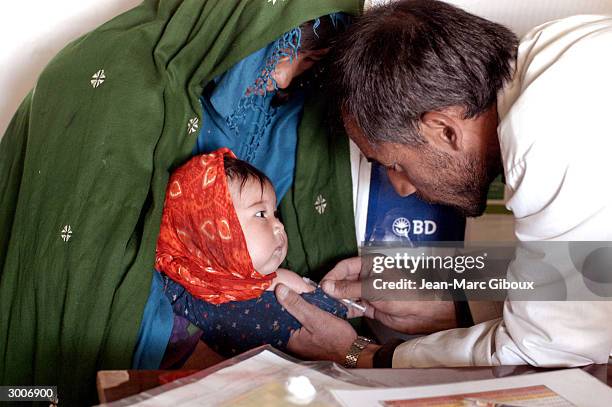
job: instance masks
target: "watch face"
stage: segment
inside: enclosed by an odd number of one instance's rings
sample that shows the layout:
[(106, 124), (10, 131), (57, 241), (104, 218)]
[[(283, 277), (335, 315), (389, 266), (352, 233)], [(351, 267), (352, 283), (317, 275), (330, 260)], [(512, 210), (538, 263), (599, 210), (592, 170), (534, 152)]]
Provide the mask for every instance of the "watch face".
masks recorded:
[(366, 345), (372, 342), (369, 338), (359, 336), (356, 340), (355, 343), (356, 344), (363, 347), (368, 346)]

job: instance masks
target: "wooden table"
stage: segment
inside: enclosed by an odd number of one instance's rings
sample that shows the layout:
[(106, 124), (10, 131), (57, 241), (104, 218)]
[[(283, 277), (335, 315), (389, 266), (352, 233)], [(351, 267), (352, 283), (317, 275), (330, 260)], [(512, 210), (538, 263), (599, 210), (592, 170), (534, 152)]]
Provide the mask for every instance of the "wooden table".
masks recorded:
[[(544, 369), (525, 366), (501, 366), (499, 367), (463, 368), (396, 369), (353, 369), (352, 372), (365, 378), (384, 383), (389, 387), (402, 386), (416, 386), (487, 379), (549, 371), (555, 369)], [(101, 403), (115, 401), (161, 385), (179, 377), (194, 374), (196, 370), (163, 371), (159, 370), (140, 371), (134, 370), (121, 370), (117, 371), (99, 371), (97, 377), (98, 395)], [(606, 365), (592, 365), (584, 367), (582, 369), (604, 383), (612, 387), (612, 362)]]

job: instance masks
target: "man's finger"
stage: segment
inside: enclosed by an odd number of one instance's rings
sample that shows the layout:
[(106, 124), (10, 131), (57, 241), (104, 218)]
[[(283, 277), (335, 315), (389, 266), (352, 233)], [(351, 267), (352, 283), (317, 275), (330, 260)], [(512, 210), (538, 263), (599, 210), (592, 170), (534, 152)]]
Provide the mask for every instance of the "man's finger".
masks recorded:
[(321, 284), (323, 291), (335, 298), (340, 299), (348, 299), (352, 298), (356, 299), (361, 298), (362, 292), (362, 281), (336, 280), (338, 281), (330, 280), (323, 280)]
[(303, 354), (305, 348), (311, 347), (313, 343), (312, 335), (309, 331), (302, 327), (302, 328), (292, 332), (287, 345), (287, 349), (291, 352), (299, 354)]
[(376, 319), (376, 308), (370, 303), (366, 300), (361, 299), (360, 303), (365, 307), (365, 312), (363, 313), (363, 317), (364, 316), (371, 319)]
[(325, 318), (331, 315), (306, 301), (298, 294), (280, 282), (275, 289), (275, 294), (280, 304), (292, 315), (299, 321), (303, 328), (312, 333), (318, 325), (325, 321)]
[(334, 280), (358, 280), (360, 275), (361, 267), (362, 262), (360, 257), (354, 257), (352, 258), (345, 259), (336, 264), (336, 266), (323, 277), (323, 280), (329, 279)]
[[(349, 319), (355, 318), (362, 317), (366, 315), (362, 310), (345, 303), (343, 303), (347, 308), (347, 313), (346, 318)], [(362, 305), (361, 302), (360, 305)]]

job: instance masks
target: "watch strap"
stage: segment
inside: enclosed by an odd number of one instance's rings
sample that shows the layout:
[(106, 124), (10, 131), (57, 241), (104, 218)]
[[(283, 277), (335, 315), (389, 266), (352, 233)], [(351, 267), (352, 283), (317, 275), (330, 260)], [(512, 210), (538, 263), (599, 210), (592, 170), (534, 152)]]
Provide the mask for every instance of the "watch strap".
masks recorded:
[(362, 336), (358, 336), (353, 342), (350, 347), (348, 352), (345, 357), (344, 367), (348, 368), (352, 368), (356, 367), (361, 352), (370, 344), (374, 342), (368, 338)]

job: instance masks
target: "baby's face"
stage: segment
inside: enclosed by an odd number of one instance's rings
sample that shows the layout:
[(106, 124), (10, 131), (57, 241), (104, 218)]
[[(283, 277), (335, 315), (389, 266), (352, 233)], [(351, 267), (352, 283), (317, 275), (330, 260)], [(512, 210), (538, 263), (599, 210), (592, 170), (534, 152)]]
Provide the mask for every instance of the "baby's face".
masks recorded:
[(263, 189), (258, 181), (249, 179), (240, 190), (240, 181), (229, 181), (229, 188), (234, 206), (238, 217), (255, 270), (264, 275), (269, 274), (276, 271), (284, 259), (287, 253), (287, 237), (283, 225), (275, 215), (276, 207), (276, 196), (272, 185), (266, 181)]

